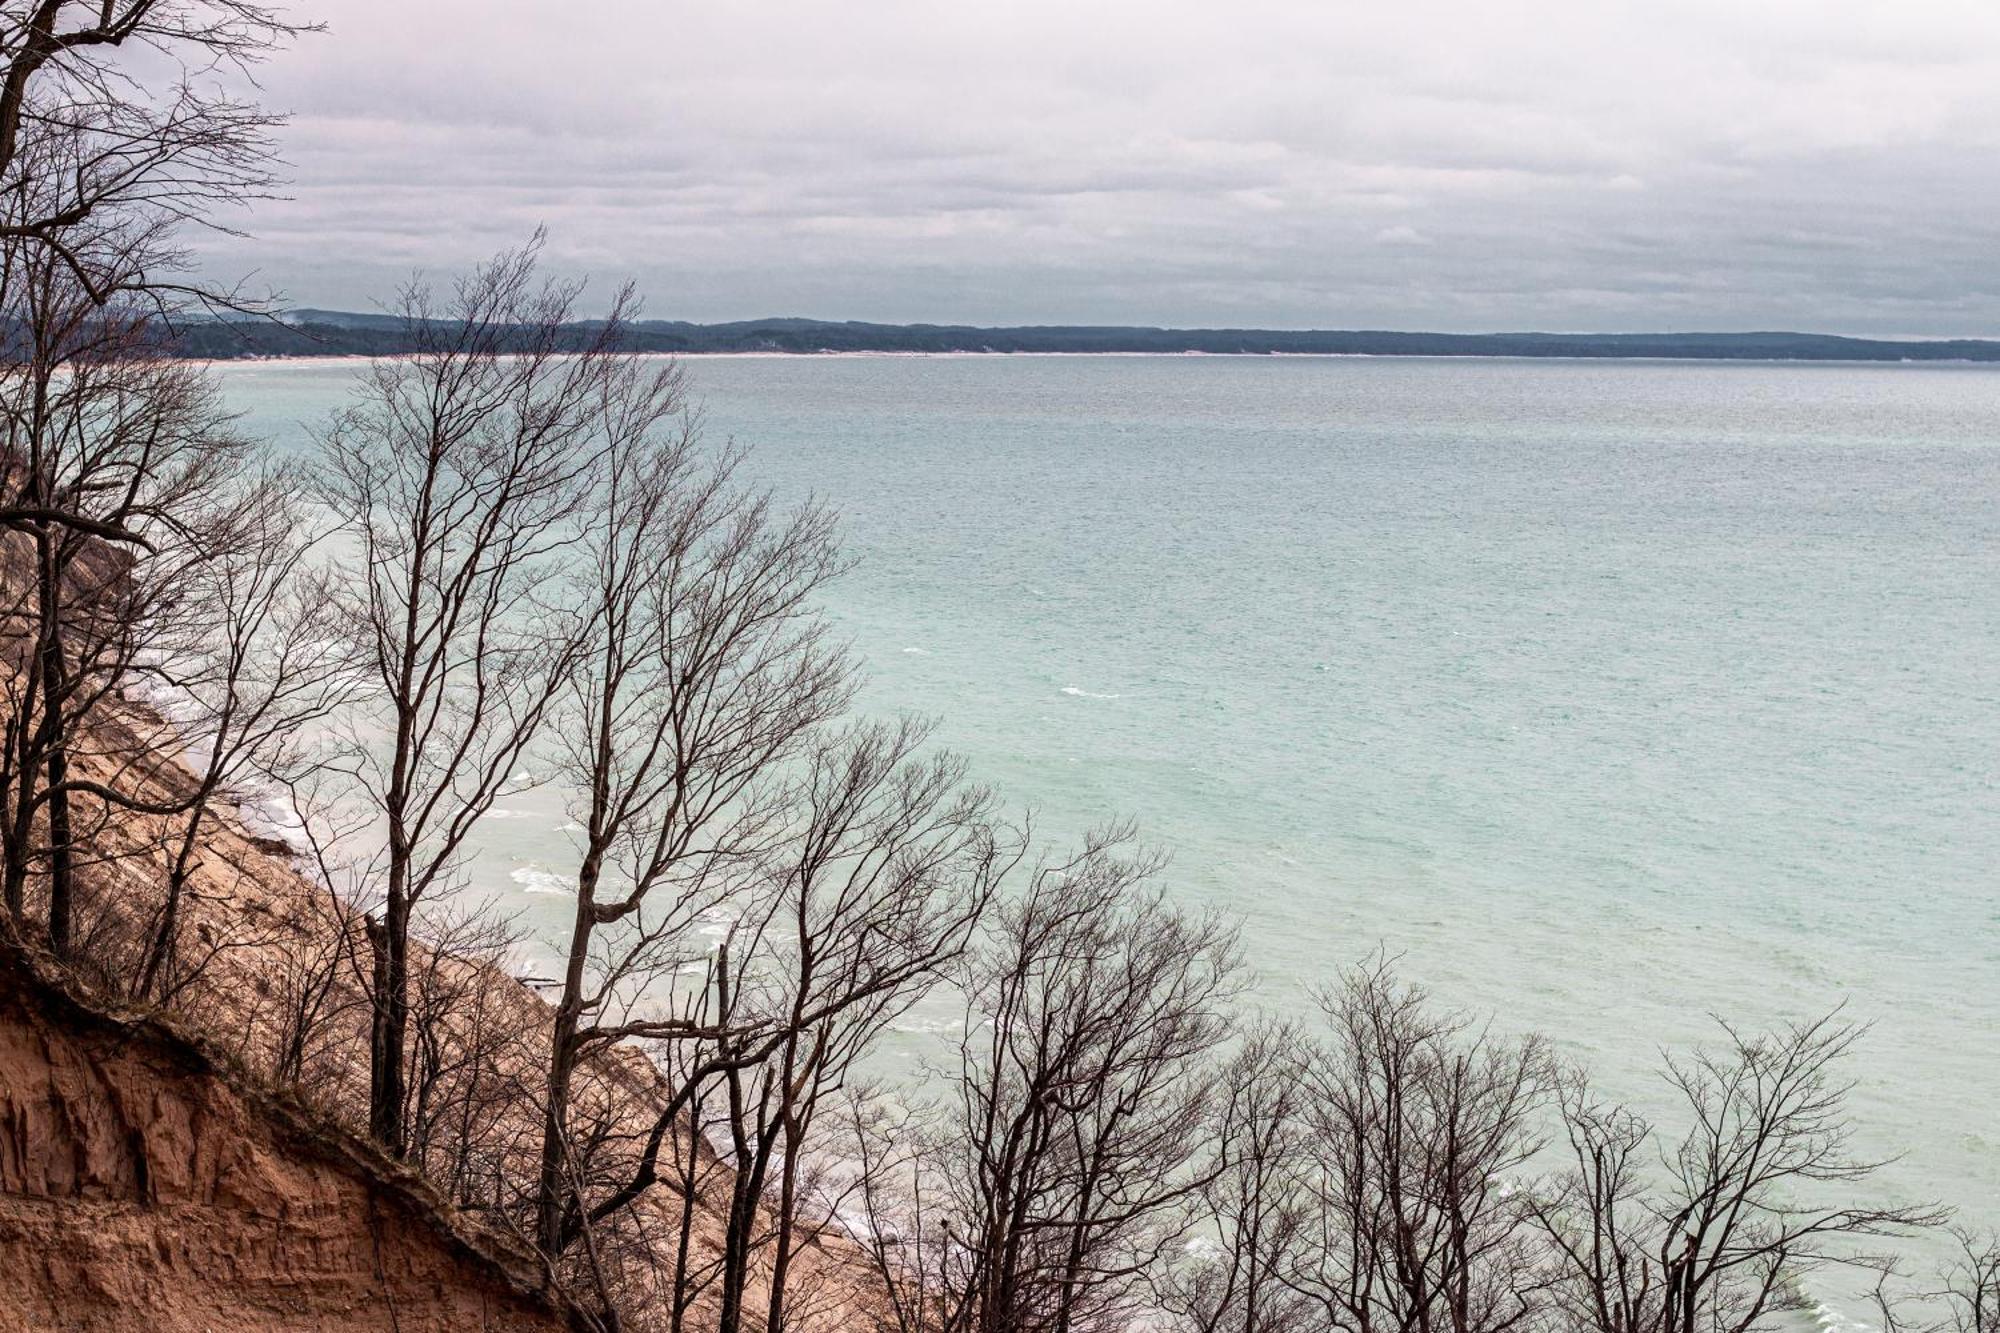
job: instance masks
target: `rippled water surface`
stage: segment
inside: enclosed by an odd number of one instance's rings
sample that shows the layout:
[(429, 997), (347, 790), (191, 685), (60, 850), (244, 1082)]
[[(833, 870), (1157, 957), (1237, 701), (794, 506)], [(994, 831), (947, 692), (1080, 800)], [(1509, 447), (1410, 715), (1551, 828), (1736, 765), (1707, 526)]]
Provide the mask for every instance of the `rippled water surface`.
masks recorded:
[[(1170, 851), (1173, 892), (1237, 909), (1271, 1004), (1302, 1006), (1309, 987), (1381, 943), (1443, 998), (1552, 1033), (1621, 1092), (1647, 1100), (1655, 1049), (1708, 1034), (1711, 1010), (1756, 1024), (1845, 1004), (1875, 1025), (1856, 1071), (1868, 1147), (1904, 1152), (1882, 1189), (1973, 1206), (2000, 1225), (2000, 550), (2000, 371), (1971, 368), (1193, 358), (739, 358), (690, 362), (711, 433), (752, 447), (752, 472), (787, 496), (815, 492), (840, 509), (855, 569), (830, 608), (873, 672), (866, 705), (929, 711), (981, 775), (1059, 834), (1126, 813)], [(551, 929), (563, 920), (561, 799), (543, 791), (509, 803), (482, 852), (478, 876)], [(228, 367), (227, 391), (255, 425), (288, 438), (338, 400), (351, 366)]]

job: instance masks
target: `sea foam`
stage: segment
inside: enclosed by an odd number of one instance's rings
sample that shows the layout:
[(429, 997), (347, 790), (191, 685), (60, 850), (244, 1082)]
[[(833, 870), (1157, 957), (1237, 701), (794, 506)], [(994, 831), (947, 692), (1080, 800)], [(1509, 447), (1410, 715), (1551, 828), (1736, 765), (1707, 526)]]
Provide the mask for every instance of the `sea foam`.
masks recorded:
[(509, 876), (525, 893), (570, 897), (575, 895), (574, 887), (565, 876), (534, 866), (516, 867)]

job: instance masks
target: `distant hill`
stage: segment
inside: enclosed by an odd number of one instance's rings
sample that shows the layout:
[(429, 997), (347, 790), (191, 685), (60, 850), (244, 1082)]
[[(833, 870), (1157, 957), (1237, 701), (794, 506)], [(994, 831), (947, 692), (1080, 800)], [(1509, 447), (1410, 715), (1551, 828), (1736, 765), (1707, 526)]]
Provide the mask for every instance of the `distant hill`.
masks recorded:
[[(1348, 330), (1173, 329), (1115, 326), (1020, 326), (904, 325), (777, 318), (712, 324), (649, 320), (633, 326), (627, 343), (633, 350), (669, 353), (1113, 353), (1267, 355), (1465, 356), (1731, 360), (2000, 362), (2000, 341), (1967, 340), (1896, 341), (1789, 332), (1598, 334), (1516, 332), (1475, 334)], [(408, 332), (400, 320), (388, 315), (300, 309), (276, 321), (230, 321), (185, 326), (176, 349), (185, 355), (218, 359), (390, 354), (410, 348)]]

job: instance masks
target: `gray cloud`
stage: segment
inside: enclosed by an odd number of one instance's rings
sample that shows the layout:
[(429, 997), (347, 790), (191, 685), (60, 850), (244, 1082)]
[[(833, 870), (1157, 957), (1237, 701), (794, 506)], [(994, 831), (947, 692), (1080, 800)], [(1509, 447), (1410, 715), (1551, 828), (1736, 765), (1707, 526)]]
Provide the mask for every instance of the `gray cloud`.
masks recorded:
[(557, 265), (641, 281), (655, 315), (703, 319), (786, 313), (889, 319), (1568, 329), (1802, 327), (1884, 333), (2000, 333), (2000, 6), (1951, 0), (1685, 0), (1661, 7), (1597, 0), (1375, 2), (1032, 0), (968, 7), (900, 0), (642, 4), (629, 0), (329, 0), (330, 29), (266, 69), (265, 97), (295, 117), (284, 138), (294, 197), (255, 209), (250, 239), (209, 242), (206, 263), (220, 273), (254, 267), (302, 303), (356, 306), (379, 299), (414, 266), (458, 267), (547, 223)]

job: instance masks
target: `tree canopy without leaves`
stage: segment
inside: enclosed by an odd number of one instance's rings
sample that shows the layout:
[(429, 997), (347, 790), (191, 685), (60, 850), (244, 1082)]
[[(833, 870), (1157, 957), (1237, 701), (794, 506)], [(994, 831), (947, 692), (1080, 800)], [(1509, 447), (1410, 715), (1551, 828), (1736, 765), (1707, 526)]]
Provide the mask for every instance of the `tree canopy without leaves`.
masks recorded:
[(419, 350), (412, 356), (378, 361), (363, 375), (353, 401), (322, 433), (319, 495), (355, 554), (341, 596), (356, 651), (376, 688), (352, 726), (345, 764), (349, 803), (363, 806), (380, 850), (360, 874), (359, 892), (381, 905), (370, 982), (376, 1012), (370, 1121), (373, 1134), (394, 1153), (404, 1148), (407, 994), (412, 914), (426, 898), (451, 884), (474, 830), (527, 758), (576, 658), (577, 640), (548, 630), (560, 618), (548, 601), (580, 539), (577, 520), (603, 453), (601, 406), (625, 363), (615, 353), (628, 295), (580, 345), (570, 330), (578, 286), (537, 280), (532, 246), (485, 265), (441, 296), (422, 283), (405, 289), (399, 310)]
[(1686, 1129), (1663, 1147), (1656, 1127), (1635, 1112), (1597, 1100), (1582, 1076), (1572, 1076), (1562, 1089), (1562, 1120), (1571, 1164), (1538, 1205), (1538, 1220), (1558, 1263), (1560, 1308), (1570, 1320), (1599, 1333), (1746, 1333), (1808, 1306), (1801, 1282), (1823, 1267), (1867, 1261), (1866, 1244), (1943, 1222), (1942, 1210), (1923, 1206), (1873, 1206), (1856, 1202), (1859, 1188), (1882, 1164), (1854, 1154), (1842, 1065), (1866, 1028), (1831, 1015), (1757, 1037), (1725, 1026), (1726, 1044), (1668, 1064), (1668, 1075), (1685, 1111)]

